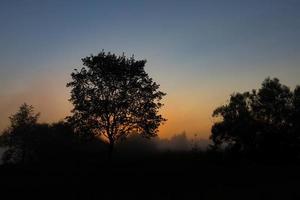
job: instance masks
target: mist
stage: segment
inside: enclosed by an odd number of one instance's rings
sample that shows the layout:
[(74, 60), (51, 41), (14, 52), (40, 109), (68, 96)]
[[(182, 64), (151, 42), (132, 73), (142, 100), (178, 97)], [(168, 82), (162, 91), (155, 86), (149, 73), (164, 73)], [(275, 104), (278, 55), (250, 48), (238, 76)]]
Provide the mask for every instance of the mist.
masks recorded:
[(118, 143), (116, 147), (116, 151), (123, 154), (139, 154), (150, 153), (171, 152), (188, 152), (192, 150), (198, 150), (205, 151), (210, 143), (208, 139), (197, 138), (197, 135), (193, 138), (188, 138), (187, 133), (185, 132), (175, 134), (171, 137), (166, 139), (157, 137), (151, 139), (145, 138), (139, 135), (133, 135), (127, 139)]

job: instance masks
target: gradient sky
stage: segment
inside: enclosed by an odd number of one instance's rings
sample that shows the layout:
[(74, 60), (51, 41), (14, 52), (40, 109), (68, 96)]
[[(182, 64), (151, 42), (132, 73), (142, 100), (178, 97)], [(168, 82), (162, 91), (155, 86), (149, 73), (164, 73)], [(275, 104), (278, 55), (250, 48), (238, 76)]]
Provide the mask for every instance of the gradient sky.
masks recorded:
[(208, 137), (213, 120), (211, 116), (213, 109), (225, 103), (231, 93), (258, 88), (263, 79), (269, 76), (279, 78), (281, 82), (292, 87), (300, 83), (300, 0), (241, 0), (153, 1), (130, 1), (48, 0), (0, 0), (0, 130), (8, 125), (8, 116), (14, 113), (23, 101), (31, 104), (40, 112), (42, 122), (53, 122), (64, 118), (72, 107), (68, 102), (69, 91), (65, 86), (73, 69), (81, 66), (81, 58), (104, 50), (119, 54), (123, 52), (128, 56), (134, 54), (137, 59), (147, 59), (146, 71), (161, 85), (161, 89), (167, 93), (162, 112), (168, 120), (165, 125), (161, 127), (160, 136), (165, 137), (185, 131), (191, 136), (197, 132), (203, 139)]

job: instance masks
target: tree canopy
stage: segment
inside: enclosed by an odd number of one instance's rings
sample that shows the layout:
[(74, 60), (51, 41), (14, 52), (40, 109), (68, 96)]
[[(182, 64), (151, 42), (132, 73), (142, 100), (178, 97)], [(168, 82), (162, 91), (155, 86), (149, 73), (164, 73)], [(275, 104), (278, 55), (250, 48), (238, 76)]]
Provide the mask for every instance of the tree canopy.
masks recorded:
[(231, 96), (228, 104), (219, 107), (213, 112), (213, 116), (220, 120), (215, 123), (212, 127), (212, 133), (211, 138), (216, 146), (224, 144), (229, 148), (244, 152), (262, 152), (277, 155), (290, 150), (296, 153), (295, 148), (299, 148), (300, 141), (299, 128), (299, 98), (299, 86), (293, 91), (288, 87), (280, 83), (280, 81), (276, 78), (272, 79), (268, 78), (264, 80), (260, 89), (249, 92), (241, 93), (236, 93)]
[(2, 136), (1, 142), (3, 146), (8, 146), (9, 148), (5, 153), (3, 157), (4, 161), (11, 162), (20, 162), (24, 163), (29, 154), (31, 154), (30, 148), (32, 147), (35, 140), (34, 134), (33, 133), (38, 120), (39, 114), (35, 114), (33, 106), (23, 103), (20, 107), (18, 111), (10, 117), (10, 125), (4, 132)]
[(159, 90), (159, 85), (151, 79), (144, 69), (147, 60), (135, 60), (133, 56), (128, 58), (124, 55), (119, 56), (109, 53), (102, 52), (95, 56), (93, 55), (82, 59), (84, 67), (75, 70), (71, 75), (72, 81), (66, 85), (71, 88), (71, 96), (70, 101), (74, 104), (73, 114), (68, 119), (74, 127), (76, 132), (87, 138), (102, 136), (106, 138), (110, 145), (110, 151), (112, 151), (115, 142), (125, 138), (132, 134), (139, 134), (145, 137), (156, 137), (160, 124), (166, 120), (159, 114), (159, 109), (164, 105), (160, 102), (165, 94)]

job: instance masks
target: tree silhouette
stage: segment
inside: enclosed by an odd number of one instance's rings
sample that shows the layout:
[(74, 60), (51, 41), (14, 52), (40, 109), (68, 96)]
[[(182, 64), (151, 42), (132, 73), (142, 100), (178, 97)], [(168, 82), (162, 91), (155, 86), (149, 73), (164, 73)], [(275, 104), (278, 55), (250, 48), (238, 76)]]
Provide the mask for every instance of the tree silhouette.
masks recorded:
[(293, 112), (292, 112), (290, 120), (290, 125), (292, 128), (291, 132), (290, 130), (291, 138), (290, 143), (292, 146), (294, 151), (296, 152), (300, 152), (300, 86), (297, 86), (294, 91), (293, 93), (292, 102), (292, 108)]
[(66, 85), (71, 88), (71, 96), (70, 101), (74, 104), (73, 115), (68, 119), (74, 126), (76, 132), (88, 138), (99, 136), (104, 136), (107, 140), (109, 144), (109, 152), (112, 153), (115, 142), (125, 138), (133, 133), (142, 135), (149, 138), (157, 135), (159, 125), (166, 120), (157, 112), (162, 105), (160, 101), (165, 94), (159, 90), (159, 85), (152, 80), (144, 70), (146, 60), (135, 60), (134, 57), (126, 58), (124, 55), (120, 56), (102, 51), (102, 52), (95, 56), (92, 55), (82, 59), (84, 67), (79, 70), (75, 69), (71, 76), (73, 80)]
[(2, 142), (1, 140), (3, 146), (7, 146), (10, 148), (3, 154), (3, 160), (6, 162), (18, 162), (25, 163), (26, 159), (30, 157), (31, 153), (31, 148), (35, 140), (34, 133), (35, 128), (39, 115), (34, 113), (34, 108), (30, 105), (24, 103), (15, 114), (10, 117), (10, 125), (4, 132), (2, 136)]
[(278, 152), (285, 145), (287, 141), (289, 136), (288, 131), (290, 128), (290, 124), (289, 117), (292, 112), (292, 106), (291, 104), (292, 94), (290, 90), (287, 86), (281, 84), (277, 78), (272, 79), (268, 78), (262, 82), (262, 87), (258, 91), (254, 91), (252, 97), (252, 101), (251, 105), (253, 112), (254, 117), (258, 125), (258, 129), (260, 140), (258, 145), (262, 151), (272, 153)]
[(103, 142), (99, 140), (90, 140), (89, 143), (82, 142), (68, 122), (62, 121), (50, 124), (44, 123), (37, 123), (39, 115), (34, 113), (33, 107), (23, 103), (16, 114), (10, 116), (11, 124), (0, 136), (0, 145), (6, 149), (1, 157), (4, 164), (24, 164), (28, 165), (35, 164), (45, 164), (45, 166), (55, 165), (55, 163), (60, 163), (60, 166), (67, 165), (76, 162), (80, 159), (83, 163), (86, 161), (84, 156), (89, 154), (84, 150), (92, 148), (94, 152), (99, 152), (103, 151)]
[(247, 149), (251, 148), (253, 145), (253, 122), (251, 110), (249, 103), (249, 99), (250, 95), (249, 93), (238, 93), (232, 95), (228, 105), (225, 105), (218, 108), (213, 112), (213, 117), (221, 117), (222, 121), (215, 123), (212, 128), (212, 133), (211, 138), (216, 145), (220, 145), (223, 143), (227, 144), (232, 148), (236, 150)]
[(281, 84), (277, 78), (272, 79), (268, 78), (264, 80), (260, 89), (249, 92), (233, 94), (230, 99), (229, 103), (216, 109), (213, 113), (213, 116), (221, 120), (217, 122), (212, 126), (212, 133), (211, 138), (216, 146), (226, 144), (228, 148), (230, 148), (239, 152), (255, 152), (266, 153), (267, 155), (280, 156), (278, 155), (286, 156), (289, 151), (289, 155), (297, 145), (299, 147), (299, 118), (300, 92), (299, 85), (292, 93), (287, 86)]

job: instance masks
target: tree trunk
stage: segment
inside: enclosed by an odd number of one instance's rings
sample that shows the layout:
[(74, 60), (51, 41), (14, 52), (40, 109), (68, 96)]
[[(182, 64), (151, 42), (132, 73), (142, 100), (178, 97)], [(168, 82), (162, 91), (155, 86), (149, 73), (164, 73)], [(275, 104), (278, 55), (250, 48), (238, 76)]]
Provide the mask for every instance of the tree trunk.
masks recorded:
[(26, 146), (24, 145), (22, 145), (21, 152), (22, 150), (21, 157), (21, 162), (24, 166), (25, 163), (26, 155)]
[(114, 148), (114, 142), (116, 142), (112, 139), (109, 139), (108, 156), (109, 161), (113, 160), (112, 159), (113, 152)]

